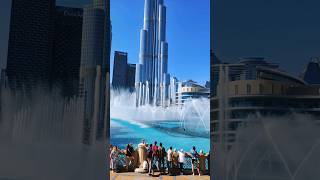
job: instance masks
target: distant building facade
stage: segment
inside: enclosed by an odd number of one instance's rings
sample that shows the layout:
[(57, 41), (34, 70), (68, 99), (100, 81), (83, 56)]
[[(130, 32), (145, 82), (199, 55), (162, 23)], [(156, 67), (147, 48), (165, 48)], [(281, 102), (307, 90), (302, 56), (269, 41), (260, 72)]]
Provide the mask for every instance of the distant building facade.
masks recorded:
[(113, 71), (112, 84), (113, 88), (126, 88), (127, 75), (128, 63), (128, 54), (125, 52), (115, 51), (114, 56), (114, 64)]
[(214, 65), (214, 73), (218, 83), (213, 85), (215, 94), (211, 99), (211, 139), (212, 143), (227, 150), (231, 149), (237, 138), (237, 131), (240, 126), (245, 124), (252, 117), (260, 116), (267, 117), (283, 116), (289, 113), (296, 112), (310, 115), (316, 119), (320, 118), (320, 112), (315, 109), (320, 108), (320, 89), (312, 86), (302, 79), (298, 77), (289, 74), (284, 71), (280, 70), (277, 64), (269, 63), (262, 58), (245, 58), (238, 63), (230, 64), (222, 64)]
[(80, 67), (82, 36), (83, 14), (83, 8), (75, 8), (63, 7), (57, 6), (55, 13), (54, 35), (53, 58), (51, 75), (51, 79), (54, 87), (58, 87), (61, 91), (64, 96), (71, 97), (77, 95), (79, 87), (78, 88), (79, 80)]
[(136, 105), (139, 106), (149, 104), (160, 106), (167, 106), (170, 101), (169, 97), (170, 75), (168, 72), (168, 44), (166, 40), (166, 25), (167, 9), (163, 0), (152, 1), (146, 0), (144, 8), (144, 20), (143, 27), (140, 32), (140, 45), (139, 62), (136, 66), (136, 75), (135, 80), (136, 92)]
[(308, 63), (308, 64), (305, 69), (303, 73), (303, 79), (310, 84), (315, 85), (320, 85), (320, 58), (312, 58), (312, 61)]
[(7, 66), (4, 70), (10, 87), (12, 89), (30, 90), (35, 87), (47, 88), (48, 89), (52, 88), (60, 90), (64, 96), (72, 96), (76, 95), (78, 91), (81, 51), (83, 12), (82, 8), (76, 8), (56, 6), (54, 0), (32, 0), (28, 1), (16, 0), (12, 2), (8, 49)]
[(127, 70), (127, 76), (126, 87), (128, 87), (130, 91), (134, 91), (135, 85), (135, 80), (136, 68), (136, 64), (130, 64), (129, 62)]
[(80, 72), (79, 91), (79, 95), (84, 98), (84, 120), (83, 143), (87, 144), (91, 144), (105, 139), (106, 135), (106, 131), (109, 126), (107, 120), (109, 116), (109, 103), (107, 99), (108, 94), (109, 68), (111, 41), (111, 32), (110, 9), (110, 2), (105, 0), (94, 0), (91, 4), (85, 7), (83, 11), (83, 25), (81, 55)]
[(182, 104), (186, 101), (190, 99), (207, 98), (209, 98), (210, 93), (210, 89), (200, 85), (197, 83), (191, 80), (189, 80), (185, 82), (182, 82), (181, 89), (181, 102)]
[(197, 99), (201, 98), (208, 99), (210, 95), (210, 89), (198, 84), (198, 83), (191, 80), (185, 81), (180, 81), (176, 78), (175, 77), (171, 77), (169, 89), (170, 93), (170, 97), (171, 101), (170, 105), (183, 106), (185, 102), (193, 99)]
[(14, 0), (12, 3), (10, 26), (8, 49), (6, 74), (7, 74), (9, 85), (13, 88), (31, 88), (35, 86), (47, 86), (50, 78), (52, 54), (52, 48), (54, 32), (53, 33), (54, 20), (53, 20), (55, 9), (55, 0)]
[(114, 58), (113, 76), (112, 79), (112, 87), (116, 89), (128, 89), (131, 91), (134, 89), (135, 85), (135, 71), (136, 65), (134, 64), (128, 64), (128, 54), (125, 52), (115, 51)]

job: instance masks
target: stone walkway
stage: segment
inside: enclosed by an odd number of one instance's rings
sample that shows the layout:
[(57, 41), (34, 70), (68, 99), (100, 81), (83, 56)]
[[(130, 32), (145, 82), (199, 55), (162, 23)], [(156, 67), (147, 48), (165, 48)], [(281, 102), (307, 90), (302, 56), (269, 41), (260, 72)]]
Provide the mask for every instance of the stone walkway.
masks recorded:
[(149, 179), (156, 180), (193, 180), (210, 180), (210, 177), (208, 176), (165, 176), (167, 175), (156, 177), (151, 177), (146, 174), (132, 173), (114, 173), (110, 172), (110, 180), (151, 180)]

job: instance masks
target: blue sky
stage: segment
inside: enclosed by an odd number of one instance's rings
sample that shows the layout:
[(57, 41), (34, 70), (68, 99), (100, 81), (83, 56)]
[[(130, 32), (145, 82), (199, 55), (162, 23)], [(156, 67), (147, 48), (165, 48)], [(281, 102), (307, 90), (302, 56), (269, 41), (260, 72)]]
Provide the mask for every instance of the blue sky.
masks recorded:
[(319, 14), (320, 0), (306, 0), (308, 1), (298, 0), (214, 0), (211, 7), (212, 19), (212, 43), (217, 56), (223, 59), (234, 62), (239, 57), (257, 56), (266, 57), (273, 62), (279, 63), (281, 68), (286, 70), (296, 75), (302, 72), (304, 66), (310, 61), (310, 57), (315, 56), (320, 56), (320, 33)]
[[(210, 32), (210, 11), (209, 0), (165, 0), (167, 7), (167, 40), (169, 44), (169, 72), (175, 76), (182, 80), (192, 79), (202, 84), (209, 79), (209, 62)], [(139, 33), (143, 23), (143, 14), (144, 0), (111, 0), (111, 14), (113, 29), (112, 54), (110, 61), (111, 65), (111, 73), (113, 65), (113, 52), (116, 50), (121, 51), (125, 51), (129, 53), (129, 63), (138, 63), (139, 39)], [(5, 59), (8, 34), (8, 30), (10, 10), (10, 0), (0, 1), (1, 24), (0, 27), (0, 39), (3, 39), (0, 43), (0, 61)], [(57, 0), (57, 4), (66, 6), (81, 7), (86, 4), (90, 3), (91, 0)]]
[[(208, 0), (185, 0), (164, 0), (167, 7), (167, 41), (169, 45), (168, 69), (169, 73), (181, 80), (185, 80), (192, 79), (202, 84), (206, 81), (210, 79), (210, 56), (210, 1)], [(138, 61), (140, 41), (140, 31), (143, 25), (143, 18), (144, 0), (111, 0), (111, 17), (113, 29), (112, 41), (111, 74), (112, 74), (114, 50), (128, 52), (128, 58), (130, 63), (137, 63)]]

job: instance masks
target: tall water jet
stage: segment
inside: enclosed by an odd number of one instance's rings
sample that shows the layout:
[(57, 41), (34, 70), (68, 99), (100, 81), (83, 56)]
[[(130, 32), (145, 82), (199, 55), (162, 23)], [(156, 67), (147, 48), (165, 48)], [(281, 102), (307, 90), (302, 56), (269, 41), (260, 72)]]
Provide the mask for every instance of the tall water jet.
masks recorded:
[(264, 179), (273, 180), (277, 179), (292, 180), (303, 180), (305, 179), (316, 180), (320, 175), (317, 169), (319, 167), (320, 139), (319, 127), (311, 116), (304, 114), (298, 114), (292, 113), (291, 115), (279, 117), (263, 117), (258, 115), (249, 118), (247, 124), (238, 128), (237, 140), (229, 151), (225, 151), (222, 146), (216, 146), (215, 152), (218, 156), (214, 157), (213, 165), (215, 169), (214, 177), (220, 179), (238, 180), (255, 179)]
[(162, 128), (167, 128), (164, 126), (158, 126), (162, 124), (165, 125), (165, 121), (172, 124), (177, 124), (178, 128), (174, 130), (185, 134), (192, 134), (207, 137), (209, 137), (210, 117), (210, 106), (209, 99), (192, 99), (185, 102), (183, 106), (168, 106), (166, 109), (161, 106), (153, 105), (135, 106), (136, 94), (125, 90), (112, 90), (111, 93), (110, 107), (111, 113), (111, 118), (124, 120), (129, 122), (145, 124), (152, 126), (156, 126)]
[[(0, 142), (1, 146), (0, 153), (1, 160), (0, 165), (0, 173), (2, 178), (29, 179), (67, 179), (98, 179), (106, 176), (105, 170), (106, 166), (106, 156), (104, 140), (90, 145), (83, 144), (84, 118), (84, 100), (80, 97), (74, 97), (70, 99), (65, 99), (61, 96), (59, 91), (48, 92), (41, 89), (34, 90), (32, 94), (27, 94), (24, 92), (14, 92), (7, 88), (2, 88), (0, 96), (0, 120)], [(93, 135), (96, 136), (98, 132), (96, 130)], [(98, 126), (97, 121), (95, 125)]]

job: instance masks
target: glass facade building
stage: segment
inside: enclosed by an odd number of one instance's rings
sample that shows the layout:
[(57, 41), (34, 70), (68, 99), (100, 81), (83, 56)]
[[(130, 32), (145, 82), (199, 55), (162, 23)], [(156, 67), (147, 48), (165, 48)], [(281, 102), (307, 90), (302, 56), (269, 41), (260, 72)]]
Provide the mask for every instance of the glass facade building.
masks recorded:
[(82, 8), (74, 8), (58, 6), (56, 8), (54, 19), (55, 20), (54, 27), (54, 37), (53, 56), (52, 65), (51, 80), (53, 84), (53, 87), (59, 89), (64, 97), (71, 97), (77, 95), (78, 91), (79, 78), (81, 53), (82, 31), (83, 16), (83, 12)]
[(135, 74), (136, 66), (137, 65), (128, 63), (128, 54), (124, 52), (115, 51), (114, 60), (114, 64), (112, 82), (112, 87), (116, 89), (127, 89), (131, 91), (133, 91), (135, 86)]
[(163, 0), (145, 0), (144, 15), (144, 23), (140, 33), (140, 45), (139, 62), (136, 66), (136, 70), (135, 83), (137, 95), (137, 105), (151, 104), (156, 105), (167, 106), (169, 99), (169, 91), (170, 77), (167, 71), (168, 69), (168, 44), (166, 41), (166, 7)]
[(127, 77), (128, 65), (128, 54), (124, 52), (115, 51), (114, 58), (114, 67), (112, 81), (112, 87), (117, 89), (122, 88), (126, 88)]
[(83, 97), (85, 102), (84, 113), (84, 125), (83, 142), (89, 144), (105, 139), (106, 135), (106, 129), (108, 128), (107, 119), (109, 116), (108, 103), (106, 98), (109, 93), (108, 89), (109, 85), (109, 63), (110, 59), (111, 37), (110, 5), (110, 2), (105, 0), (94, 0), (92, 4), (85, 7), (83, 11), (83, 19), (82, 46), (81, 53), (79, 95)]
[(10, 26), (8, 49), (6, 74), (8, 78), (8, 82), (12, 89), (21, 88), (25, 88), (29, 89), (35, 86), (48, 86), (50, 75), (52, 55), (52, 48), (54, 32), (53, 31), (54, 22), (55, 2), (54, 0), (14, 0), (12, 3)]

